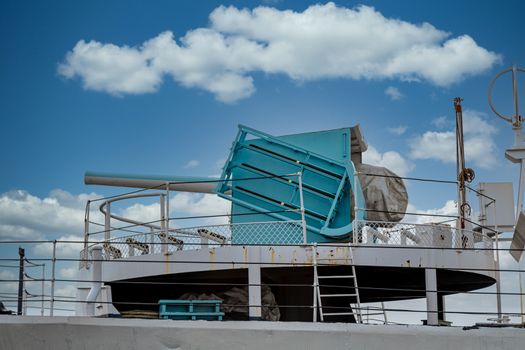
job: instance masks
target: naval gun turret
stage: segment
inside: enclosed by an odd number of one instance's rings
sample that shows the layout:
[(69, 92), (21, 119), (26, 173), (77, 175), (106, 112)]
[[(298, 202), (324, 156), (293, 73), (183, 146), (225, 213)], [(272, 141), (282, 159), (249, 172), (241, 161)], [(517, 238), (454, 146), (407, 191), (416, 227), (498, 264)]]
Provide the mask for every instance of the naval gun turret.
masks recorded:
[[(85, 176), (85, 184), (91, 184), (143, 188), (167, 187), (171, 190), (191, 192), (214, 193), (231, 202), (232, 223), (254, 222), (254, 214), (257, 222), (286, 221), (298, 221), (304, 218), (306, 225), (305, 233), (306, 243), (351, 241), (355, 220), (370, 220), (396, 223), (402, 220), (408, 201), (406, 189), (402, 180), (393, 172), (385, 168), (362, 163), (362, 153), (368, 149), (359, 126), (324, 131), (275, 136), (241, 125), (219, 179), (167, 176), (125, 175), (87, 172)], [(232, 243), (279, 244), (281, 238), (264, 235), (264, 241), (254, 241), (232, 231)]]

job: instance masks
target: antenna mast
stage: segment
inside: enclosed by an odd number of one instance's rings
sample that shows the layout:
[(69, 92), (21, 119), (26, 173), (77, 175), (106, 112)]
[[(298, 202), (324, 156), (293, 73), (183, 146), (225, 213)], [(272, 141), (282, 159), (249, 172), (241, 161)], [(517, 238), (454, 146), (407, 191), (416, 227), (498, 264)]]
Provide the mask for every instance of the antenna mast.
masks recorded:
[[(502, 71), (494, 77), (489, 87), (488, 94), (488, 98), (490, 107), (495, 114), (512, 125), (515, 136), (514, 144), (512, 148), (506, 150), (505, 155), (507, 159), (514, 163), (520, 163), (520, 171), (518, 195), (518, 199), (516, 213), (516, 219), (523, 209), (523, 195), (525, 184), (525, 136), (522, 132), (522, 118), (519, 112), (518, 79), (518, 72), (525, 72), (525, 69), (513, 65), (513, 66)], [(497, 111), (494, 105), (492, 97), (492, 90), (496, 80), (504, 74), (509, 72), (513, 73), (512, 74), (513, 95), (514, 115), (512, 116), (505, 116)]]
[(474, 171), (470, 168), (465, 168), (464, 142), (463, 133), (462, 107), (461, 104), (462, 99), (459, 97), (454, 98), (454, 104), (456, 115), (456, 156), (458, 183), (458, 205), (459, 227), (461, 229), (465, 229), (465, 219), (469, 217), (471, 212), (471, 208), (466, 199), (466, 193), (465, 182), (469, 183), (474, 179), (475, 175)]

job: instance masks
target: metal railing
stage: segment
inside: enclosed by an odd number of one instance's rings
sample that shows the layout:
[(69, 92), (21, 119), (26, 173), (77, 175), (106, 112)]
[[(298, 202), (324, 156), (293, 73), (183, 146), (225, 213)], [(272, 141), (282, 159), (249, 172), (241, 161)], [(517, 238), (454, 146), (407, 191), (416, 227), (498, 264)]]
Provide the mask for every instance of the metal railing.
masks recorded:
[[(242, 223), (232, 224), (198, 226), (185, 228), (171, 229), (166, 237), (164, 231), (153, 230), (149, 233), (141, 233), (125, 236), (111, 238), (103, 243), (103, 257), (107, 260), (125, 258), (150, 254), (173, 253), (177, 251), (196, 250), (213, 246), (222, 246), (232, 244), (303, 244), (303, 226), (301, 220), (295, 221), (285, 221)], [(80, 252), (81, 267), (86, 265), (87, 252), (98, 243), (93, 243)]]
[(369, 221), (354, 221), (354, 229), (353, 240), (356, 244), (379, 245), (389, 245), (412, 246), (444, 248), (469, 249), (479, 249), (490, 255), (493, 255), (492, 248), (493, 240), (484, 233), (472, 231), (464, 229), (458, 229), (449, 225), (443, 224), (420, 224), (404, 223)]

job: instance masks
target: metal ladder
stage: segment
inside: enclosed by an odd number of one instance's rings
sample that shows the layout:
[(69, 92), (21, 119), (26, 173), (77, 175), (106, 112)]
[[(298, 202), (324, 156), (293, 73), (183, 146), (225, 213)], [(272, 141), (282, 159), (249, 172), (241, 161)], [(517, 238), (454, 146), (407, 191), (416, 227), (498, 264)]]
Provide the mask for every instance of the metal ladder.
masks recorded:
[[(320, 322), (324, 322), (325, 317), (338, 316), (346, 316), (352, 315), (356, 321), (356, 323), (362, 323), (362, 318), (361, 305), (353, 255), (352, 247), (348, 245), (352, 275), (328, 275), (320, 276), (318, 271), (317, 244), (312, 247), (313, 258), (314, 280), (314, 298), (313, 321), (317, 323), (317, 311), (319, 311)], [(347, 293), (341, 294), (337, 293), (329, 294), (321, 294), (321, 286), (319, 282), (320, 279), (349, 279), (353, 281), (354, 293)], [(351, 312), (323, 312), (323, 298), (337, 298), (339, 297), (356, 297), (356, 303), (351, 308)]]
[[(380, 302), (381, 307), (375, 307), (377, 306), (372, 307), (368, 306), (363, 307), (362, 313), (363, 323), (370, 323), (370, 321), (382, 323), (386, 325), (388, 322), (387, 316), (384, 304), (384, 302)], [(375, 318), (370, 316), (379, 316), (379, 318)]]

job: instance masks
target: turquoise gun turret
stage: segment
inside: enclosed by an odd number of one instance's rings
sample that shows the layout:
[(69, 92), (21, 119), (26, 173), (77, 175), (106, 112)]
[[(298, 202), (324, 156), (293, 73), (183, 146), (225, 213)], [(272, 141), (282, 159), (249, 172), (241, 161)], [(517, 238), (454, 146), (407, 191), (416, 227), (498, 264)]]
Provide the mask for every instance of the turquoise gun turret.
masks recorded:
[[(232, 202), (232, 223), (238, 223), (301, 220), (301, 187), (306, 228), (306, 239), (308, 243), (348, 240), (352, 232), (352, 221), (365, 219), (365, 210), (354, 211), (354, 207), (365, 208), (363, 193), (351, 157), (357, 155), (359, 159), (355, 160), (360, 163), (361, 152), (367, 148), (360, 135), (359, 127), (339, 129), (275, 137), (245, 126), (239, 126), (239, 132), (232, 146), (230, 154), (219, 179), (167, 176), (124, 175), (86, 172), (84, 183), (117, 186), (165, 189), (167, 184), (171, 190), (193, 192), (214, 193)], [(279, 237), (269, 237), (265, 235), (265, 242), (251, 241), (253, 243), (282, 243)], [(244, 243), (245, 237), (236, 242), (236, 235), (232, 232), (232, 243)], [(358, 148), (358, 152), (354, 152), (353, 147)]]

